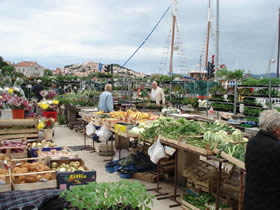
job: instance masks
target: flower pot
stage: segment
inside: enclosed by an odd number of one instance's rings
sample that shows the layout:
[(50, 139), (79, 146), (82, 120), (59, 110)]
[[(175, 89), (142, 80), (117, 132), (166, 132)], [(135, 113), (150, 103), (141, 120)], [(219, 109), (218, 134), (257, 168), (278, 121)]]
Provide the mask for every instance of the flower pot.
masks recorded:
[(13, 119), (24, 119), (24, 109), (13, 109), (12, 111)]
[(56, 122), (57, 118), (57, 112), (55, 111), (44, 111), (43, 114), (44, 117), (49, 118), (54, 118)]
[(43, 136), (45, 140), (52, 140), (53, 134), (53, 129), (43, 129)]
[(13, 117), (12, 110), (10, 109), (0, 109), (1, 114), (0, 115), (0, 119), (3, 120), (9, 120), (13, 119)]

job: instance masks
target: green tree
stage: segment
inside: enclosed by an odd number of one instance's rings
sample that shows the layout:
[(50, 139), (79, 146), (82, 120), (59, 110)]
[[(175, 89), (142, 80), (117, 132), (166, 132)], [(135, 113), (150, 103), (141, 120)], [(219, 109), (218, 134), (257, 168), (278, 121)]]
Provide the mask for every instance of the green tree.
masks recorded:
[(44, 72), (44, 76), (52, 76), (53, 75), (53, 71), (49, 70), (50, 69), (45, 69)]

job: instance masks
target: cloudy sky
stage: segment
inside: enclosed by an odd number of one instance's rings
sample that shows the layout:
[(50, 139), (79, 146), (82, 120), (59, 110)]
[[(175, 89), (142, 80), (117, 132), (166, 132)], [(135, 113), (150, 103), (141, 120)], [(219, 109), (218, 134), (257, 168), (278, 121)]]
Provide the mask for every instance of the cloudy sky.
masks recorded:
[[(33, 60), (47, 68), (53, 69), (69, 64), (93, 61), (105, 64), (116, 63), (122, 65), (144, 40), (151, 31), (165, 11), (171, 5), (172, 0), (54, 0), (0, 0), (0, 55), (12, 62), (17, 62), (25, 60)], [(275, 41), (277, 33), (279, 0), (220, 0), (220, 63), (225, 64), (231, 69), (240, 68), (256, 73), (266, 73), (268, 69), (268, 63), (272, 56), (276, 57), (277, 40)], [(208, 0), (177, 0), (177, 20), (178, 32), (175, 37), (176, 45), (174, 71), (178, 73), (184, 69), (191, 69), (196, 68), (200, 61), (200, 56), (204, 56), (207, 22), (207, 14)], [(168, 73), (168, 57), (170, 42), (171, 20), (171, 8), (150, 38), (126, 66), (139, 72), (152, 73)], [(212, 0), (212, 9), (213, 19), (212, 23), (209, 54), (212, 55), (215, 51), (214, 47), (215, 37), (215, 7), (216, 1)], [(272, 71), (276, 71), (276, 65), (272, 64)]]

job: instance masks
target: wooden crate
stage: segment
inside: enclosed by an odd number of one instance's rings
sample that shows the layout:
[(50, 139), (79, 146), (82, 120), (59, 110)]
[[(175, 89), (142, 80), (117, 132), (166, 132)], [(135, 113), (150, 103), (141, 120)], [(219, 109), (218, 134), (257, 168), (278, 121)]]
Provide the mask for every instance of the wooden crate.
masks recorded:
[(4, 192), (11, 191), (11, 180), (10, 171), (9, 169), (9, 174), (5, 175), (0, 175), (1, 179), (4, 178), (6, 183), (7, 184), (0, 184), (0, 192)]
[(181, 204), (182, 210), (200, 210), (200, 209), (191, 204), (186, 201), (182, 199), (181, 202)]
[(220, 154), (221, 157), (227, 160), (240, 168), (244, 170), (246, 170), (245, 167), (245, 163), (242, 161), (235, 158), (224, 152), (220, 152), (219, 150), (215, 148), (214, 150), (213, 150), (215, 154)]
[[(56, 179), (56, 171), (51, 170), (49, 171), (35, 172), (31, 172), (20, 174), (11, 174), (11, 178), (12, 188), (14, 190), (34, 190), (39, 189), (56, 188), (57, 184)], [(41, 182), (27, 183), (20, 184), (18, 180), (20, 175), (21, 176), (34, 175), (47, 174), (45, 173), (50, 173), (51, 175), (51, 180), (49, 180), (45, 182)], [(12, 159), (12, 167), (16, 166), (17, 162), (22, 162), (37, 161), (41, 160), (42, 161), (47, 165), (46, 159), (42, 158), (25, 158), (21, 159)]]
[[(2, 150), (6, 150), (6, 154), (12, 158), (12, 159), (27, 158), (27, 143), (26, 138), (22, 138), (24, 139), (18, 139), (19, 140), (20, 140), (26, 145), (20, 148), (14, 147), (6, 147), (2, 149), (3, 148), (0, 148), (0, 153), (1, 151)], [(1, 143), (1, 142), (6, 141), (4, 142), (13, 141), (17, 141), (17, 139), (2, 139), (1, 138), (0, 136), (0, 145)], [(23, 149), (23, 151), (21, 152), (15, 152), (11, 151), (14, 149)]]
[[(1, 139), (7, 139), (26, 138), (39, 138), (37, 126), (38, 124), (38, 119), (34, 118), (32, 119), (22, 119), (4, 120), (0, 120), (0, 131)], [(15, 127), (22, 127), (22, 129), (19, 129)]]
[[(57, 186), (56, 175), (56, 171), (45, 171), (41, 172), (33, 172), (21, 174), (15, 174), (11, 176), (14, 177), (14, 181), (12, 178), (12, 186), (13, 190), (35, 190), (39, 189), (56, 188)], [(19, 182), (17, 181), (19, 176), (35, 175), (46, 174), (46, 173), (50, 173), (51, 175), (51, 179), (53, 180), (49, 180), (45, 182), (36, 182), (32, 183), (16, 184)]]
[(183, 176), (187, 178), (187, 187), (193, 190), (198, 193), (202, 191), (204, 192), (208, 192), (209, 193), (211, 189), (211, 183), (210, 178), (215, 174), (216, 168), (213, 166), (207, 163), (202, 161), (198, 161), (197, 163), (192, 165), (184, 170), (183, 172)]
[(132, 174), (132, 178), (140, 180), (151, 183), (155, 183), (157, 180), (157, 174), (153, 172), (136, 172)]

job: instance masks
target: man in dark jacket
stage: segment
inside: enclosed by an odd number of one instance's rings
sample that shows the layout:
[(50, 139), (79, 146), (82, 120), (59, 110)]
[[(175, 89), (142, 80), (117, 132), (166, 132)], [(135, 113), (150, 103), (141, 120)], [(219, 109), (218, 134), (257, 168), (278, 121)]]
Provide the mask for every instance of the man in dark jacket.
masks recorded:
[(34, 94), (38, 101), (39, 102), (43, 99), (42, 95), (39, 93), (44, 89), (41, 83), (41, 80), (38, 80), (36, 85), (33, 86), (33, 90)]
[(250, 139), (248, 143), (245, 158), (246, 176), (246, 180), (244, 200), (244, 210), (280, 210), (280, 138), (280, 113), (274, 110), (268, 110), (263, 112), (262, 112), (259, 120), (260, 130), (257, 135)]

